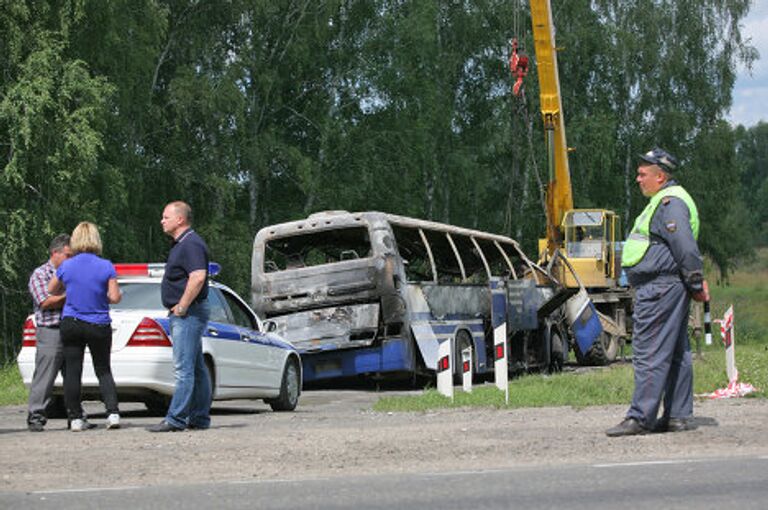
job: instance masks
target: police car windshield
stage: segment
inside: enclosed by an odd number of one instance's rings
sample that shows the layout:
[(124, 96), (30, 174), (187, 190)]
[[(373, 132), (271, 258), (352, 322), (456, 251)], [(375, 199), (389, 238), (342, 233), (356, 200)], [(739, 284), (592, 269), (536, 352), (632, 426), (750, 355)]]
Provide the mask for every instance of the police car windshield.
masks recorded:
[(164, 310), (161, 299), (160, 286), (160, 282), (120, 282), (120, 289), (122, 293), (122, 298), (119, 303), (111, 305), (111, 309), (116, 310), (155, 309)]

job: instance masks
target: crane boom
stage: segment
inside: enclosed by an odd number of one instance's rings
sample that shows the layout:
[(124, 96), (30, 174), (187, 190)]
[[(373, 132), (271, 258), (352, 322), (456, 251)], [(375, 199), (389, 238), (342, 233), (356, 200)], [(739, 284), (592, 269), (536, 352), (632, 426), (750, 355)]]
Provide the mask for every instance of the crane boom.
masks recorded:
[[(583, 363), (605, 364), (615, 359), (620, 346), (629, 335), (631, 324), (627, 319), (632, 315), (632, 293), (621, 281), (620, 259), (622, 243), (618, 241), (620, 220), (615, 212), (600, 208), (574, 209), (572, 189), (557, 61), (553, 16), (550, 0), (529, 0), (539, 85), (540, 105), (547, 149), (548, 176), (546, 194), (546, 237), (539, 240), (539, 257), (566, 287), (580, 288), (594, 305), (601, 324), (601, 332), (596, 338), (593, 333), (578, 340), (577, 359)], [(577, 323), (569, 318), (569, 326), (576, 333)], [(574, 298), (576, 305), (581, 306), (581, 300)]]
[(558, 72), (556, 49), (554, 37), (554, 27), (550, 0), (530, 0), (534, 44), (537, 63), (540, 94), (540, 107), (545, 128), (548, 156), (548, 180), (546, 194), (547, 222), (547, 249), (550, 255), (562, 244), (563, 237), (560, 226), (565, 213), (574, 207), (566, 141)]

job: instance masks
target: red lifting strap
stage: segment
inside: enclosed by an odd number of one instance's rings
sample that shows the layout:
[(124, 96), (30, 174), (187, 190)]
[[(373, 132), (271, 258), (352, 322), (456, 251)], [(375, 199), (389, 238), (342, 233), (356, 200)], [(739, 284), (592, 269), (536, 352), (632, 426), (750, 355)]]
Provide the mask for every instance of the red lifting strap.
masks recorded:
[(510, 70), (516, 79), (513, 89), (513, 95), (518, 96), (522, 87), (523, 79), (526, 75), (528, 70), (529, 59), (525, 54), (518, 55), (518, 42), (516, 37), (512, 41), (512, 50), (509, 61)]

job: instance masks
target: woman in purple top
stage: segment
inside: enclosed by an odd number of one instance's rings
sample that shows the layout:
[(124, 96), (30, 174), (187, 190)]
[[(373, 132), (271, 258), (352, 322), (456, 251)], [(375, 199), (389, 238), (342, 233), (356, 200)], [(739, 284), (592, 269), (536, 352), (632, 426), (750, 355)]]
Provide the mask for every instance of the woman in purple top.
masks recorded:
[(85, 419), (81, 403), (82, 369), (85, 347), (89, 348), (103, 401), (108, 415), (106, 425), (108, 429), (119, 428), (120, 423), (116, 388), (110, 366), (112, 334), (109, 304), (120, 302), (121, 294), (116, 278), (116, 272), (112, 263), (100, 257), (102, 250), (102, 243), (96, 224), (82, 221), (73, 231), (70, 243), (74, 256), (60, 265), (49, 285), (49, 291), (53, 294), (66, 290), (67, 298), (62, 313), (60, 328), (65, 363), (64, 388), (65, 402), (72, 432), (94, 427)]

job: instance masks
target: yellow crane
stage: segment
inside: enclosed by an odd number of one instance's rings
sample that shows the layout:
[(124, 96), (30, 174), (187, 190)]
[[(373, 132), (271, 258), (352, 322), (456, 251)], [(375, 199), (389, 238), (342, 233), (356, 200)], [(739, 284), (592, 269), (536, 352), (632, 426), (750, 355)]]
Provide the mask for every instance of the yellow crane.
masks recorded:
[[(614, 212), (606, 209), (574, 209), (573, 198), (558, 71), (553, 18), (550, 0), (530, 0), (530, 8), (539, 88), (540, 106), (546, 139), (548, 176), (546, 195), (546, 212), (547, 220), (546, 237), (539, 241), (540, 258), (544, 264), (553, 261), (556, 252), (565, 259), (564, 263), (553, 264), (555, 272), (561, 282), (568, 287), (584, 287), (599, 313), (603, 334), (588, 353), (577, 353), (582, 362), (604, 364), (615, 359), (620, 345), (628, 336), (631, 314), (632, 296), (628, 288), (620, 284), (621, 270), (620, 264), (621, 254), (620, 219)], [(572, 271), (565, 270), (568, 265)]]

